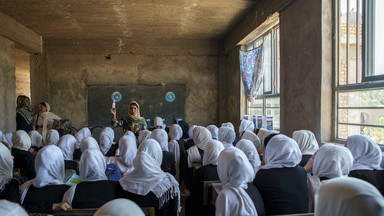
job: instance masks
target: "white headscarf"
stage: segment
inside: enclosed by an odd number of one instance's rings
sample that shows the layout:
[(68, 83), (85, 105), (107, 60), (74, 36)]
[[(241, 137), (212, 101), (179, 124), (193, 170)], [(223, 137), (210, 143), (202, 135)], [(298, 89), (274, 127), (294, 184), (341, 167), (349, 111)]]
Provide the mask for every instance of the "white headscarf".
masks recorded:
[(235, 131), (228, 127), (220, 127), (220, 128), (218, 132), (218, 140), (222, 142), (225, 148), (232, 147), (233, 145), (234, 140), (235, 142), (236, 136)]
[(204, 151), (207, 144), (212, 140), (212, 136), (210, 132), (205, 127), (197, 126), (193, 131), (193, 138), (195, 145), (199, 148)]
[(138, 143), (140, 144), (146, 140), (150, 138), (152, 132), (148, 130), (141, 130), (140, 132), (139, 130)]
[(45, 112), (39, 113), (39, 116), (42, 117), (43, 121), (42, 127), (42, 131), (43, 143), (47, 143), (46, 137), (47, 138), (48, 120), (60, 120), (61, 118), (55, 114), (51, 112), (50, 111), (50, 105), (46, 102), (44, 102), (46, 106), (47, 110), (47, 112)]
[(165, 130), (161, 129), (155, 129), (152, 133), (150, 137), (150, 139), (154, 139), (155, 140), (160, 144), (162, 151), (169, 151), (168, 148), (168, 136)]
[(13, 147), (13, 140), (12, 142), (13, 137), (13, 133), (5, 133), (7, 134), (3, 134), (3, 137), (2, 142), (4, 142), (8, 144), (10, 148)]
[(127, 135), (133, 138), (135, 141), (136, 143), (136, 138), (135, 134), (131, 131), (127, 131), (123, 134), (126, 135)]
[(80, 144), (83, 139), (87, 137), (90, 137), (91, 136), (91, 132), (89, 128), (87, 127), (85, 127), (81, 129), (75, 134), (76, 142), (77, 140), (76, 145), (76, 149), (80, 149)]
[(53, 185), (64, 184), (65, 170), (64, 162), (64, 158), (61, 149), (54, 145), (48, 145), (50, 146), (43, 147), (37, 154), (35, 161), (36, 176), (33, 182), (34, 186), (39, 188), (43, 187), (47, 185)]
[(362, 135), (352, 135), (347, 138), (347, 147), (351, 152), (353, 156), (354, 160), (352, 170), (374, 170), (381, 169), (382, 153), (380, 147), (373, 141), (369, 137)]
[(321, 177), (334, 178), (343, 176), (347, 176), (349, 172), (352, 167), (353, 161), (353, 157), (351, 153), (348, 148), (331, 144), (323, 144), (319, 149), (314, 159), (312, 171), (314, 175)]
[(159, 209), (171, 198), (175, 198), (177, 196), (179, 201), (178, 208), (180, 212), (180, 197), (179, 184), (171, 174), (162, 171), (160, 166), (162, 162), (162, 151), (159, 145), (156, 140), (152, 139), (148, 139), (142, 143), (139, 147), (136, 157), (133, 162), (135, 169), (129, 173), (119, 180), (120, 184), (124, 190), (136, 194), (144, 196), (148, 194), (149, 192), (153, 192), (159, 200)]
[(84, 138), (81, 142), (80, 147), (80, 149), (83, 154), (86, 150), (91, 149), (95, 149), (100, 150), (99, 146), (96, 140), (92, 137), (88, 137)]
[(215, 140), (211, 140), (206, 147), (205, 151), (204, 152), (203, 160), (202, 164), (203, 166), (211, 164), (213, 165), (217, 165), (218, 163), (218, 158), (220, 154), (224, 149), (224, 148), (223, 144), (219, 141)]
[(211, 132), (212, 138), (212, 139), (216, 139), (217, 141), (218, 137), (218, 133), (219, 129), (216, 125), (208, 125), (206, 128)]
[(155, 117), (154, 122), (154, 126), (156, 127), (157, 126), (161, 126), (162, 129), (165, 129), (166, 125), (163, 123), (163, 119), (160, 117)]
[(250, 141), (246, 139), (242, 139), (236, 144), (236, 148), (237, 148), (243, 151), (247, 157), (255, 172), (259, 169), (259, 167), (261, 164), (260, 157), (253, 143)]
[(254, 132), (247, 130), (243, 133), (241, 140), (242, 139), (246, 139), (251, 141), (254, 145), (258, 152), (260, 153), (262, 152), (262, 148), (260, 139), (259, 138)]
[(196, 125), (191, 125), (193, 126), (189, 127), (188, 131), (188, 135), (190, 139), (193, 139), (193, 135), (194, 131), (193, 133), (194, 129), (198, 126)]
[(4, 141), (3, 140), (3, 133), (0, 129), (0, 142)]
[(28, 214), (22, 206), (17, 203), (12, 202), (4, 199), (0, 200), (0, 215), (5, 216), (28, 216)]
[(1, 192), (7, 182), (12, 178), (13, 174), (13, 159), (9, 150), (4, 144), (0, 143), (0, 190)]
[(23, 130), (19, 130), (15, 132), (12, 137), (13, 147), (14, 148), (26, 151), (31, 147), (31, 140), (27, 133)]
[(108, 127), (105, 127), (100, 134), (99, 141), (100, 148), (103, 155), (107, 154), (107, 153), (111, 147), (113, 143), (114, 137), (114, 132), (112, 128)]
[(198, 148), (199, 148), (204, 151), (206, 147), (207, 144), (212, 140), (212, 136), (210, 132), (205, 128), (200, 126), (197, 126), (193, 131), (193, 138), (195, 145), (191, 147), (187, 150), (188, 156), (187, 160), (188, 166), (190, 169), (193, 165), (193, 163), (197, 162), (201, 162), (202, 159), (199, 152)]
[[(97, 181), (108, 180), (106, 175), (105, 173), (106, 167), (106, 163), (104, 155), (99, 150), (95, 149), (89, 149), (82, 153), (80, 160), (79, 167), (80, 177), (82, 181), (94, 182)], [(72, 204), (73, 198), (75, 194), (77, 184), (75, 184), (68, 189), (63, 196), (63, 202), (68, 202), (71, 206)]]
[(319, 148), (319, 146), (314, 134), (311, 131), (307, 130), (298, 130), (293, 132), (292, 139), (294, 139), (297, 143), (303, 155), (313, 155)]
[(128, 199), (120, 198), (109, 201), (102, 206), (95, 212), (94, 216), (107, 216), (105, 215), (114, 216), (145, 216), (144, 212), (142, 210), (137, 204), (132, 201)]
[(170, 128), (169, 132), (169, 136), (171, 140), (168, 144), (169, 153), (170, 152), (172, 152), (173, 153), (175, 157), (176, 167), (176, 179), (179, 180), (179, 172), (180, 154), (180, 147), (178, 142), (176, 141), (181, 139), (183, 134), (182, 129), (178, 124), (173, 124)]
[(239, 133), (240, 135), (245, 131), (247, 130), (254, 131), (254, 126), (253, 122), (245, 119), (242, 119), (240, 125), (239, 129)]
[(136, 141), (130, 136), (126, 135), (125, 135), (120, 138), (119, 143), (120, 156), (116, 157), (115, 156), (107, 158), (106, 163), (109, 164), (113, 163), (118, 167), (119, 171), (123, 174), (130, 172), (134, 169), (133, 162), (134, 158), (136, 157), (137, 149)]
[(35, 187), (40, 188), (44, 187), (48, 185), (57, 185), (64, 184), (65, 170), (64, 160), (63, 155), (61, 151), (57, 146), (53, 145), (49, 145), (44, 147), (38, 152), (36, 156), (35, 163), (36, 177), (33, 179), (24, 183), (21, 187), (22, 189), (21, 194), (21, 203), (23, 203), (29, 188), (32, 184)]
[(262, 128), (260, 128), (257, 135), (259, 138), (261, 142), (261, 145), (264, 146), (264, 139), (268, 136), (272, 134), (278, 134), (278, 132), (277, 131), (269, 130)]
[(172, 124), (169, 131), (169, 136), (171, 140), (180, 140), (183, 134), (182, 128), (177, 124)]
[(248, 182), (252, 182), (254, 177), (254, 172), (251, 165), (243, 152), (236, 148), (231, 147), (222, 151), (218, 159), (218, 164), (217, 169), (220, 180), (222, 184), (222, 190), (218, 194), (216, 202), (216, 215), (219, 216), (241, 215), (244, 216), (248, 215), (251, 216), (257, 216), (257, 212), (252, 200), (249, 196), (245, 191)]
[(42, 138), (41, 134), (37, 131), (35, 130), (33, 130), (29, 132), (29, 136), (31, 140), (31, 146), (35, 146), (40, 148), (40, 147), (44, 146), (42, 144)]
[(315, 215), (346, 215), (350, 216), (371, 215), (384, 215), (384, 200), (381, 194), (374, 186), (367, 182), (356, 178), (348, 177), (341, 177), (326, 181), (325, 181), (315, 195)]
[(266, 147), (265, 154), (265, 165), (260, 169), (265, 169), (289, 167), (294, 167), (298, 165), (302, 159), (302, 155), (300, 150), (296, 142), (292, 139), (282, 134), (280, 134), (271, 138)]
[(58, 146), (61, 150), (63, 154), (64, 160), (73, 160), (73, 155), (75, 150), (76, 140), (74, 136), (70, 134), (66, 134), (59, 139)]
[(222, 123), (221, 127), (228, 127), (231, 128), (234, 132), (235, 130), (235, 129), (232, 123), (230, 122), (225, 122), (227, 123)]
[(57, 145), (58, 142), (60, 137), (58, 131), (54, 129), (51, 129), (47, 132), (46, 137), (46, 141), (45, 145)]

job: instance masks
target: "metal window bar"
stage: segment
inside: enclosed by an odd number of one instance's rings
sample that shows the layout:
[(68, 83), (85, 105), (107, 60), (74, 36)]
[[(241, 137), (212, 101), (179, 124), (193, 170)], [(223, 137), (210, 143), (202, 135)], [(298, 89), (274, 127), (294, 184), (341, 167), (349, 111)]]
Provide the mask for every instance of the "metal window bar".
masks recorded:
[(347, 125), (356, 126), (369, 127), (384, 128), (384, 125), (378, 125), (366, 124), (356, 123), (340, 122), (338, 120), (338, 124)]

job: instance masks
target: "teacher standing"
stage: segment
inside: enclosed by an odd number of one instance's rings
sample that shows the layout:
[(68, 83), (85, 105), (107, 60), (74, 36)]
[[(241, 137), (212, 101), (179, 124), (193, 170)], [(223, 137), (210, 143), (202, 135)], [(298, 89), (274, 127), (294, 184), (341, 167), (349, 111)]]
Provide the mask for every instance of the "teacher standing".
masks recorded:
[(147, 129), (147, 125), (145, 119), (145, 118), (140, 116), (140, 108), (139, 104), (135, 101), (131, 101), (129, 105), (129, 109), (128, 116), (124, 117), (123, 119), (119, 120), (116, 119), (116, 112), (115, 108), (111, 108), (110, 111), (113, 116), (112, 117), (112, 126), (115, 127), (122, 127), (124, 132), (128, 131), (132, 131), (133, 133), (137, 133), (138, 131)]

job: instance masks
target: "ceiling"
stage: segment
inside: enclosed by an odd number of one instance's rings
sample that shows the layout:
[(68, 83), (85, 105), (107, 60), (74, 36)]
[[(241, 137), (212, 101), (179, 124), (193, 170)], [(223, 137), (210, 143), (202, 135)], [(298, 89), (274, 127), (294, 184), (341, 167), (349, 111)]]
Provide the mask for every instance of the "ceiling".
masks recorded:
[(210, 40), (221, 39), (227, 35), (234, 27), (239, 22), (256, 6), (258, 0), (0, 0), (0, 12), (5, 14), (37, 33), (45, 39), (86, 40), (107, 40), (119, 38), (129, 39), (133, 38), (148, 39), (183, 39)]

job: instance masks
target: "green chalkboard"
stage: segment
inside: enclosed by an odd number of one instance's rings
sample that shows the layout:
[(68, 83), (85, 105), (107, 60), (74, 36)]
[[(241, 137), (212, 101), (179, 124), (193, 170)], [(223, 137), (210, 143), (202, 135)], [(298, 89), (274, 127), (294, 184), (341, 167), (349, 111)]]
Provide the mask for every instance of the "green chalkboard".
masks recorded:
[[(88, 126), (111, 126), (111, 116), (109, 110), (112, 106), (112, 101), (111, 96), (113, 92), (120, 92), (122, 96), (122, 100), (116, 103), (117, 118), (120, 119), (128, 114), (129, 104), (132, 100), (139, 102), (141, 116), (151, 120), (151, 124), (153, 124), (153, 120), (157, 115), (165, 119), (165, 125), (171, 125), (174, 118), (180, 118), (184, 119), (185, 115), (185, 85), (168, 85), (164, 86), (160, 85), (138, 85), (116, 86), (88, 86)], [(168, 102), (165, 97), (168, 92), (173, 92), (175, 97), (174, 102)]]

